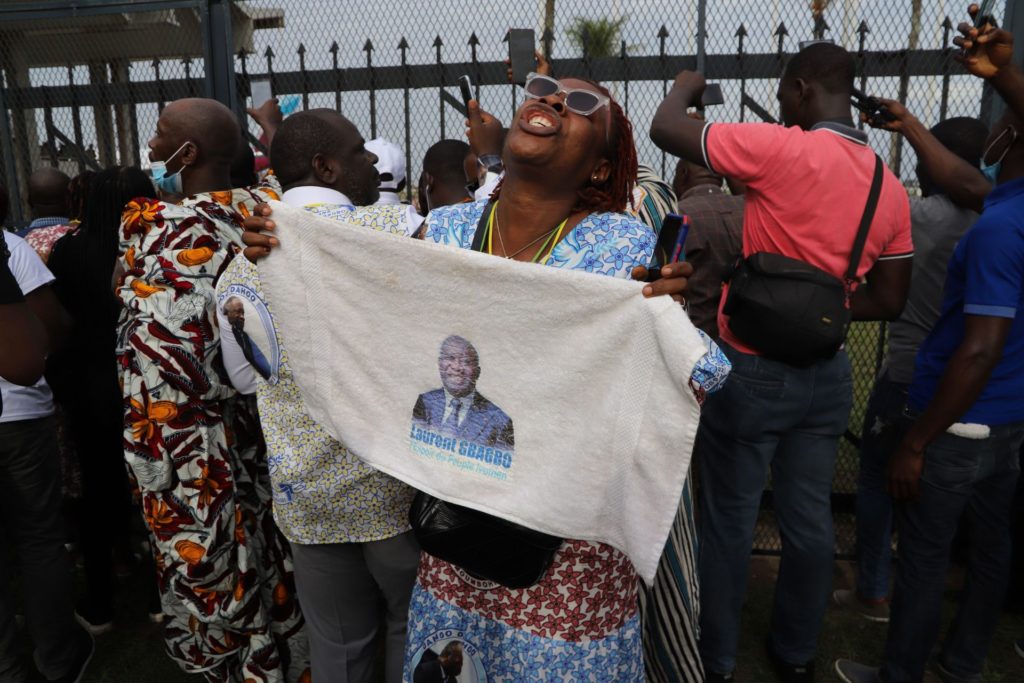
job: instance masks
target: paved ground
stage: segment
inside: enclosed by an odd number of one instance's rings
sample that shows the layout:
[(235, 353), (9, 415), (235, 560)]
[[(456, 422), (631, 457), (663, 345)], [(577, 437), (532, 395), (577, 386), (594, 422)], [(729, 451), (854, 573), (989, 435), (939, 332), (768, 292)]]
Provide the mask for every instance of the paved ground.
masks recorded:
[[(97, 654), (83, 683), (199, 683), (202, 679), (182, 674), (164, 654), (160, 627), (147, 621), (146, 583), (142, 576), (133, 576), (122, 585), (118, 598), (116, 629), (97, 639)], [(763, 652), (763, 638), (767, 632), (777, 560), (761, 556), (752, 562), (749, 597), (744, 610), (744, 632), (737, 678), (744, 683), (770, 683), (774, 680)], [(876, 663), (881, 654), (885, 632), (884, 625), (873, 624), (855, 615), (831, 608), (822, 634), (818, 667), (818, 681), (836, 681), (831, 671), (832, 661), (837, 657), (853, 657), (863, 661)], [(1013, 652), (1013, 640), (1024, 637), (1024, 615), (1004, 615), (989, 657), (989, 665), (984, 678), (985, 683), (1019, 683), (1024, 680), (1024, 661)], [(835, 585), (842, 588), (851, 585), (851, 566), (847, 563), (836, 563)], [(960, 577), (952, 576), (949, 598), (954, 596)], [(951, 617), (953, 603), (951, 599), (947, 604), (946, 619)]]

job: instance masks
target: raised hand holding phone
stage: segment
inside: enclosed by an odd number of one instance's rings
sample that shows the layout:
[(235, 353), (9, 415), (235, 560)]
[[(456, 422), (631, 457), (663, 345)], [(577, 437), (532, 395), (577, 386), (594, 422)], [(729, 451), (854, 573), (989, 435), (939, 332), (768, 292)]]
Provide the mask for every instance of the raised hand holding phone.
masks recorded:
[(973, 15), (975, 28), (981, 28), (986, 22), (995, 26), (994, 18), (992, 12), (996, 0), (983, 0), (976, 13)]
[(852, 92), (851, 103), (854, 107), (865, 114), (867, 123), (873, 127), (880, 128), (885, 128), (887, 124), (894, 122), (896, 118), (889, 110), (884, 102), (874, 97), (870, 96), (858, 89), (854, 88)]
[(250, 81), (250, 91), (252, 102), (252, 109), (260, 109), (265, 103), (273, 97), (270, 78), (252, 78)]
[(1010, 32), (998, 28), (991, 14), (986, 15), (985, 6), (991, 7), (991, 2), (987, 2), (982, 5), (972, 4), (969, 9), (972, 18), (972, 22), (963, 22), (958, 27), (959, 35), (953, 39), (954, 44), (961, 48), (961, 52), (955, 55), (955, 59), (964, 65), (971, 74), (984, 79), (991, 79), (1013, 70), (1014, 38)]
[(472, 81), (468, 75), (459, 76), (458, 82), (463, 103), (466, 107), (468, 113), (469, 103), (470, 99), (474, 99), (472, 89)]
[(512, 74), (512, 82), (523, 87), (529, 74), (536, 71), (537, 65), (535, 46), (535, 32), (531, 29), (510, 29), (508, 35), (510, 67)]

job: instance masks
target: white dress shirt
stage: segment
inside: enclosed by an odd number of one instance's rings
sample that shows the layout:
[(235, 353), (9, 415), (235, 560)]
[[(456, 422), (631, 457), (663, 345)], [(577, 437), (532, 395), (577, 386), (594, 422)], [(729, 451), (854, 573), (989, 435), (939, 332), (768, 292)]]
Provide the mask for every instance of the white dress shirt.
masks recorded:
[(375, 203), (378, 205), (398, 205), (402, 203), (398, 191), (394, 190), (380, 188), (379, 200)]

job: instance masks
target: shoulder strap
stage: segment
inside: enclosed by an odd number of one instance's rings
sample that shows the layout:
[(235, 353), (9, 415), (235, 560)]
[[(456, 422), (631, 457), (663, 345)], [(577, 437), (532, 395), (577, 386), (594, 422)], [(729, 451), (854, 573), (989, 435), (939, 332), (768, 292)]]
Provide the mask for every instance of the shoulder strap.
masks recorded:
[(494, 210), (495, 203), (493, 200), (488, 202), (483, 211), (478, 222), (472, 243), (471, 249), (475, 251), (483, 251), (483, 241), (485, 236), (488, 220), (492, 211)]
[(872, 183), (866, 205), (854, 243), (849, 265), (845, 277), (846, 282), (851, 282), (855, 280), (857, 270), (863, 250), (877, 207), (883, 181), (884, 165), (880, 157), (876, 154), (874, 173)]

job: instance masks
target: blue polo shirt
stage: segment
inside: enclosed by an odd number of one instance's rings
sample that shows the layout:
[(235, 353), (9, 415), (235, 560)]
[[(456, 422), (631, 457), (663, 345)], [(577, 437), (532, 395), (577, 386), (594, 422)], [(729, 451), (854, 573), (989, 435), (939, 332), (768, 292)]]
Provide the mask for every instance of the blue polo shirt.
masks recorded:
[(957, 244), (948, 268), (940, 318), (918, 352), (913, 380), (908, 397), (910, 408), (920, 411), (925, 409), (933, 397), (949, 360), (964, 339), (966, 315), (1008, 318), (1014, 320), (1001, 358), (978, 400), (958, 421), (995, 426), (1024, 420), (1024, 177), (997, 186), (986, 199), (983, 214)]

